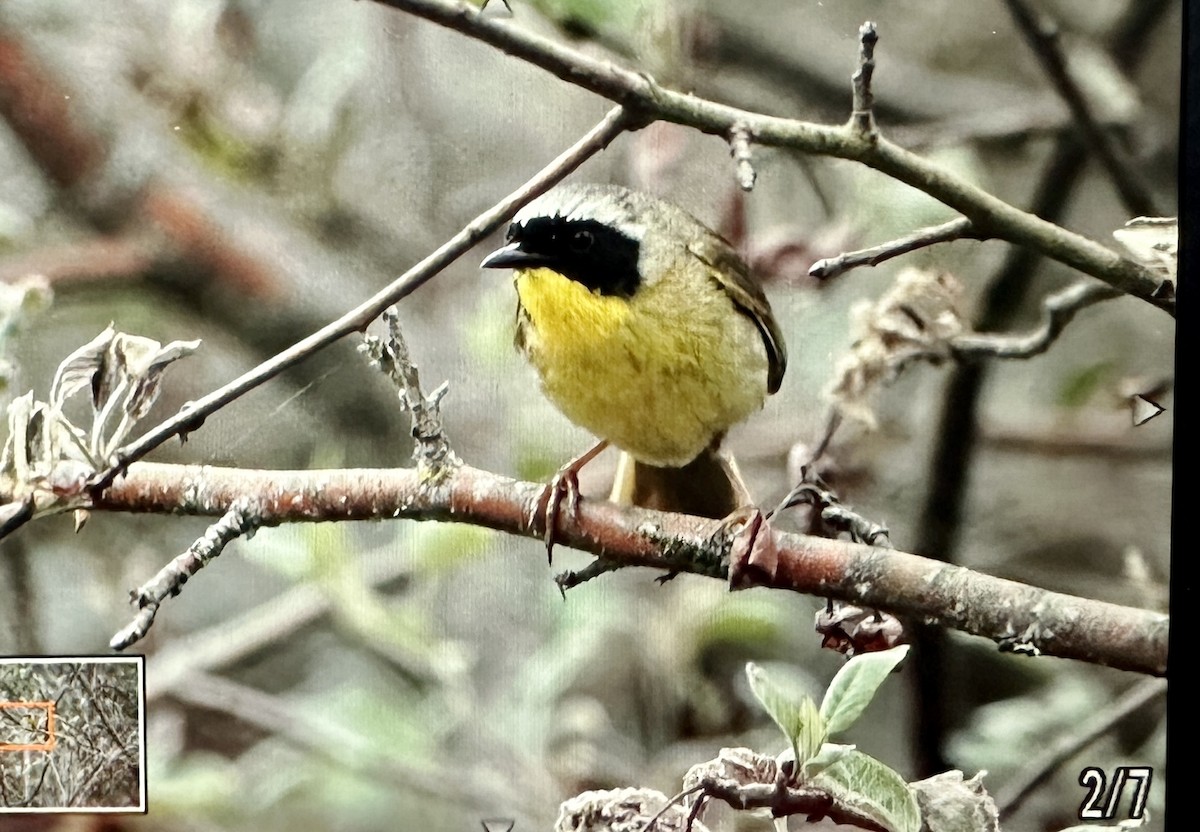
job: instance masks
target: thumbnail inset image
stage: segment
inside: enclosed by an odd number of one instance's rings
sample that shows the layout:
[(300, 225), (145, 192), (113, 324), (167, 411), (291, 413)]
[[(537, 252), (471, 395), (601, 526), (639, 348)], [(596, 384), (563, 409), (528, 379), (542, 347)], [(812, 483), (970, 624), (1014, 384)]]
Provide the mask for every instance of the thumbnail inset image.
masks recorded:
[(145, 812), (145, 783), (143, 682), (144, 668), (143, 657), (56, 657), (52, 658), (0, 658), (0, 812), (103, 811)]

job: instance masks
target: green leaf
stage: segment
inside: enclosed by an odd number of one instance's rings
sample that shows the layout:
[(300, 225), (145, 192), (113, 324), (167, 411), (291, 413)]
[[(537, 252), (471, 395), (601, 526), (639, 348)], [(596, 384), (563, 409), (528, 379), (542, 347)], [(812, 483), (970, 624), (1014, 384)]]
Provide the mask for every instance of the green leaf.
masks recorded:
[(825, 721), (822, 717), (816, 704), (811, 697), (804, 696), (799, 705), (799, 717), (800, 729), (796, 744), (798, 752), (798, 756), (796, 761), (797, 771), (802, 771), (808, 762), (820, 752), (828, 735)]
[(635, 33), (650, 4), (647, 0), (533, 0), (532, 4), (540, 12), (560, 26), (572, 32), (583, 34), (631, 35)]
[(813, 700), (787, 672), (786, 668), (777, 669), (769, 676), (765, 669), (752, 662), (745, 667), (752, 692), (767, 712), (785, 734), (795, 754), (797, 770), (801, 768), (807, 760), (819, 750), (827, 733), (824, 722)]
[(850, 753), (856, 750), (856, 746), (825, 742), (817, 754), (813, 755), (805, 764), (803, 768), (801, 780), (807, 781), (838, 762)]
[(821, 706), (820, 713), (826, 725), (829, 734), (839, 733), (854, 723), (872, 700), (878, 688), (891, 672), (907, 654), (909, 649), (906, 644), (883, 651), (861, 654), (850, 659), (839, 671), (831, 682)]
[(1072, 371), (1063, 381), (1058, 392), (1058, 404), (1065, 409), (1078, 409), (1085, 405), (1102, 386), (1112, 378), (1115, 368), (1114, 362), (1103, 361)]
[(810, 785), (827, 791), (841, 807), (847, 808), (871, 819), (893, 832), (920, 832), (922, 824), (916, 797), (898, 773), (874, 758), (857, 751), (850, 751), (840, 760), (809, 781)]

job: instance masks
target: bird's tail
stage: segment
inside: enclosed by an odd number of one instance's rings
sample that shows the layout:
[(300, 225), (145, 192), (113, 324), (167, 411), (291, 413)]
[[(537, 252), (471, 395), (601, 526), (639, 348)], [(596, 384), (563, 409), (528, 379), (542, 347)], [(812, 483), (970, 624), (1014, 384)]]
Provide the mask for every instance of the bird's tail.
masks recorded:
[(732, 457), (714, 447), (705, 450), (695, 460), (680, 468), (657, 467), (636, 461), (623, 451), (619, 461), (610, 499), (615, 502), (665, 511), (684, 513), (722, 520), (737, 509), (753, 502)]

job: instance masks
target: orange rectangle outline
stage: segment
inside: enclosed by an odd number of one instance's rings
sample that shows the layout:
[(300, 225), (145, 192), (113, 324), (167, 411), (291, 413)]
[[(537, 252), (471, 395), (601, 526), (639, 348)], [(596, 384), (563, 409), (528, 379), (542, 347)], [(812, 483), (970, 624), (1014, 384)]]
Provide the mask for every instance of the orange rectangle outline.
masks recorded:
[(0, 703), (0, 709), (44, 709), (47, 713), (47, 741), (43, 743), (29, 743), (25, 744), (0, 742), (0, 752), (7, 751), (52, 751), (56, 746), (57, 741), (55, 730), (55, 711), (56, 703), (52, 701), (38, 702), (26, 702), (6, 701)]

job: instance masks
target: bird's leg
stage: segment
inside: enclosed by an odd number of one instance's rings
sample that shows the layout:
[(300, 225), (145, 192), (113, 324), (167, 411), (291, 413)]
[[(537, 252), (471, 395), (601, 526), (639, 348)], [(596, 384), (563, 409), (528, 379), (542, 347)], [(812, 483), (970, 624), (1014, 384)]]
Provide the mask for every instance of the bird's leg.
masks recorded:
[(608, 441), (604, 440), (563, 466), (543, 490), (537, 501), (535, 510), (536, 516), (544, 519), (544, 538), (549, 563), (551, 563), (555, 536), (564, 498), (567, 502), (567, 509), (573, 517), (578, 508), (579, 494), (578, 472), (587, 464), (608, 447)]
[[(733, 457), (717, 449), (714, 455), (728, 479), (736, 508), (722, 519), (714, 537), (729, 540), (730, 550), (730, 586), (735, 588), (749, 584), (756, 580), (773, 578), (777, 565), (774, 535), (768, 516), (758, 509)], [(756, 579), (752, 573), (759, 573)]]
[[(738, 507), (754, 506), (754, 501), (736, 463), (735, 459), (730, 455), (722, 451), (718, 450), (715, 455), (721, 468), (728, 476)], [(735, 514), (740, 512), (735, 510)]]

